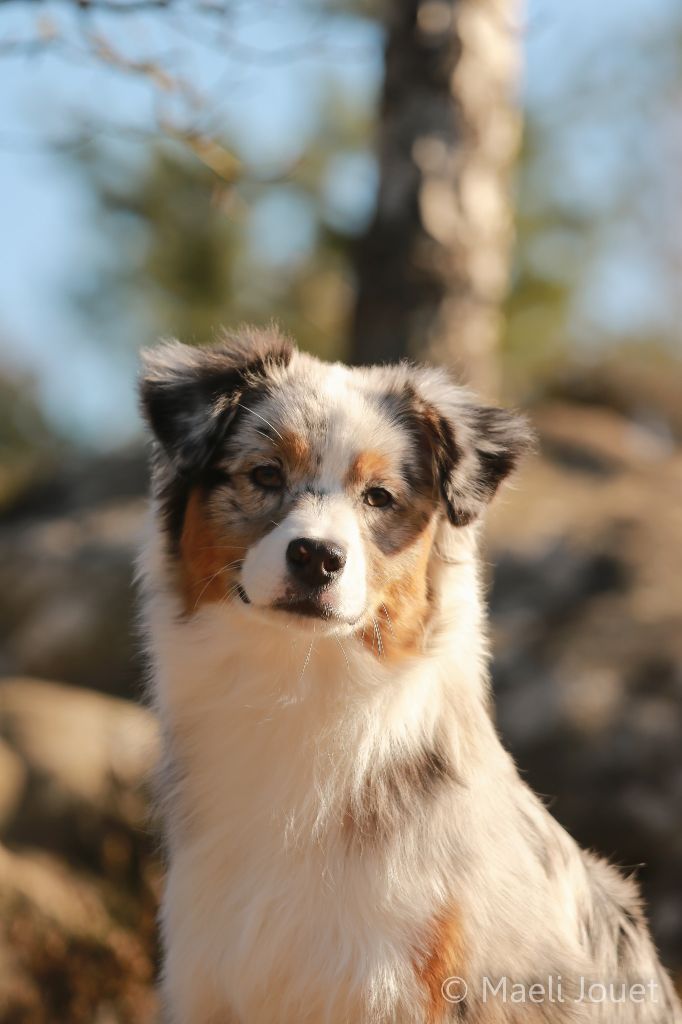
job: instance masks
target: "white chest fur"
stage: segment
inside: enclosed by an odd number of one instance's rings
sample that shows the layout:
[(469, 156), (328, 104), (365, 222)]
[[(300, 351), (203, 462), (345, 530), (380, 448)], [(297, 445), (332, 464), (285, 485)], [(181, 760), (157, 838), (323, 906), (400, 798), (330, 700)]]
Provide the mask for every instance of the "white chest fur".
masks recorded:
[[(166, 972), (183, 1024), (202, 1019), (192, 1005), (198, 991), (211, 994), (210, 1004), (229, 1003), (248, 1024), (275, 1020), (351, 1022), (376, 1011), (377, 1019), (411, 1020), (423, 997), (415, 973), (415, 936), (425, 933), (442, 899), (445, 879), (438, 863), (423, 864), (424, 847), (416, 833), (378, 848), (349, 833), (349, 803), (381, 761), (430, 737), (443, 711), (443, 690), (436, 665), (424, 660), (399, 673), (384, 666), (374, 657), (331, 639), (269, 631), (239, 608), (207, 606), (190, 622), (167, 630), (162, 620), (152, 626), (156, 638), (157, 706), (169, 740), (171, 768), (165, 784), (170, 866), (163, 917), (168, 953)], [(181, 984), (187, 975), (204, 979), (201, 985)]]

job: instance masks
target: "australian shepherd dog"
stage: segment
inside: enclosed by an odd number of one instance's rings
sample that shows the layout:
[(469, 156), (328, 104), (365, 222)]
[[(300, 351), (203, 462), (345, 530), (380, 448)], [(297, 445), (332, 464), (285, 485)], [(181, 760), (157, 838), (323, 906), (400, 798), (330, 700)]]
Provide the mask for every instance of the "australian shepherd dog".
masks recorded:
[(497, 1024), (571, 1021), (669, 1024), (682, 1020), (678, 999), (657, 960), (633, 882), (575, 844), (521, 779), (497, 736), (491, 715), (486, 628), (477, 551), (480, 522), (490, 500), (532, 442), (526, 422), (514, 413), (481, 405), (442, 370), (405, 364), (353, 369), (302, 354), (275, 330), (246, 329), (203, 351), (170, 342), (147, 354), (141, 384), (142, 406), (153, 436), (153, 504), (149, 537), (141, 559), (146, 625), (153, 665), (153, 697), (163, 733), (164, 761), (159, 775), (169, 864), (161, 915), (164, 957), (161, 986), (164, 1020), (176, 1024)]

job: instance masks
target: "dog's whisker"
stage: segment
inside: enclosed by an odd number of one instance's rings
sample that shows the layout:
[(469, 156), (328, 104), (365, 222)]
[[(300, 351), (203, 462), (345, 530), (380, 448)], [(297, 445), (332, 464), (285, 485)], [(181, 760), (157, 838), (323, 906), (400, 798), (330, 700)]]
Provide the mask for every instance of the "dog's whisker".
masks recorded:
[(312, 654), (314, 642), (315, 637), (313, 636), (305, 658), (303, 666), (299, 677), (297, 682), (297, 686), (300, 686), (304, 676), (306, 670), (310, 661)]
[[(222, 574), (231, 570), (239, 563), (234, 563), (230, 565), (223, 566), (211, 575), (203, 580), (204, 584), (195, 602), (193, 611), (194, 609), (195, 612), (203, 596), (210, 585), (210, 584)], [(197, 582), (202, 582), (201, 580)]]
[(231, 588), (229, 590), (220, 601), (220, 604), (225, 605), (229, 603), (234, 597), (238, 596), (240, 589), (239, 583)]
[(382, 608), (386, 617), (387, 623), (392, 636), (395, 637), (395, 634), (393, 628), (392, 621), (385, 603), (382, 602), (381, 605)]
[(223, 545), (215, 544), (205, 545), (197, 546), (196, 550), (204, 551), (209, 550), (221, 551), (228, 550), (237, 552), (238, 551), (247, 551), (250, 547), (241, 545), (227, 544)]
[(261, 414), (252, 408), (246, 406), (241, 403), (237, 403), (238, 407), (247, 412), (249, 412), (263, 421), (277, 436), (284, 443), (284, 438), (278, 430)]
[(335, 635), (336, 642), (337, 642), (341, 650), (345, 660), (347, 669), (350, 674), (350, 664), (346, 650), (339, 636)]
[(208, 576), (203, 577), (196, 581), (198, 583), (208, 582), (209, 583), (223, 573), (228, 571), (241, 565), (241, 560), (237, 560), (224, 566), (223, 566)]
[[(384, 652), (383, 644), (380, 627), (376, 617), (372, 616), (372, 618), (379, 656), (382, 657)], [(374, 649), (374, 643), (373, 646)]]

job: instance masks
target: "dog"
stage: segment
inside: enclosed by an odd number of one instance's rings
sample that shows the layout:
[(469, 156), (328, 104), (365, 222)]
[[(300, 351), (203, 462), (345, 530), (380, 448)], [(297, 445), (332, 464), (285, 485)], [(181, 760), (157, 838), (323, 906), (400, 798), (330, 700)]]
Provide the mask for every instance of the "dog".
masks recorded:
[(491, 715), (487, 638), (476, 544), (486, 506), (533, 442), (527, 423), (515, 413), (482, 405), (440, 369), (409, 365), (357, 368), (327, 364), (297, 350), (278, 330), (245, 328), (202, 351), (171, 341), (146, 354), (140, 401), (153, 437), (151, 523), (141, 560), (145, 623), (153, 666), (152, 694), (166, 750), (159, 780), (169, 866), (161, 912), (163, 1020), (177, 1024), (491, 1024), (594, 1022), (669, 1024), (682, 1021), (682, 1010), (650, 940), (636, 886), (605, 862), (579, 848), (523, 782), (497, 736)]

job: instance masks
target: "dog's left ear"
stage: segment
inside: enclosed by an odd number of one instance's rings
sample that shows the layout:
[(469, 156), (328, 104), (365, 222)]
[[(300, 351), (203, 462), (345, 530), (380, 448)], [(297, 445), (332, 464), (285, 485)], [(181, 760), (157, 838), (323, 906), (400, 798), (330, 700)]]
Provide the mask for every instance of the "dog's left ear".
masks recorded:
[(422, 421), (426, 423), (433, 456), (435, 472), (449, 520), (454, 526), (466, 526), (481, 515), (503, 481), (514, 469), (522, 457), (535, 447), (535, 436), (526, 419), (517, 413), (505, 409), (479, 404), (469, 392), (450, 381), (442, 371), (426, 371), (419, 388)]

